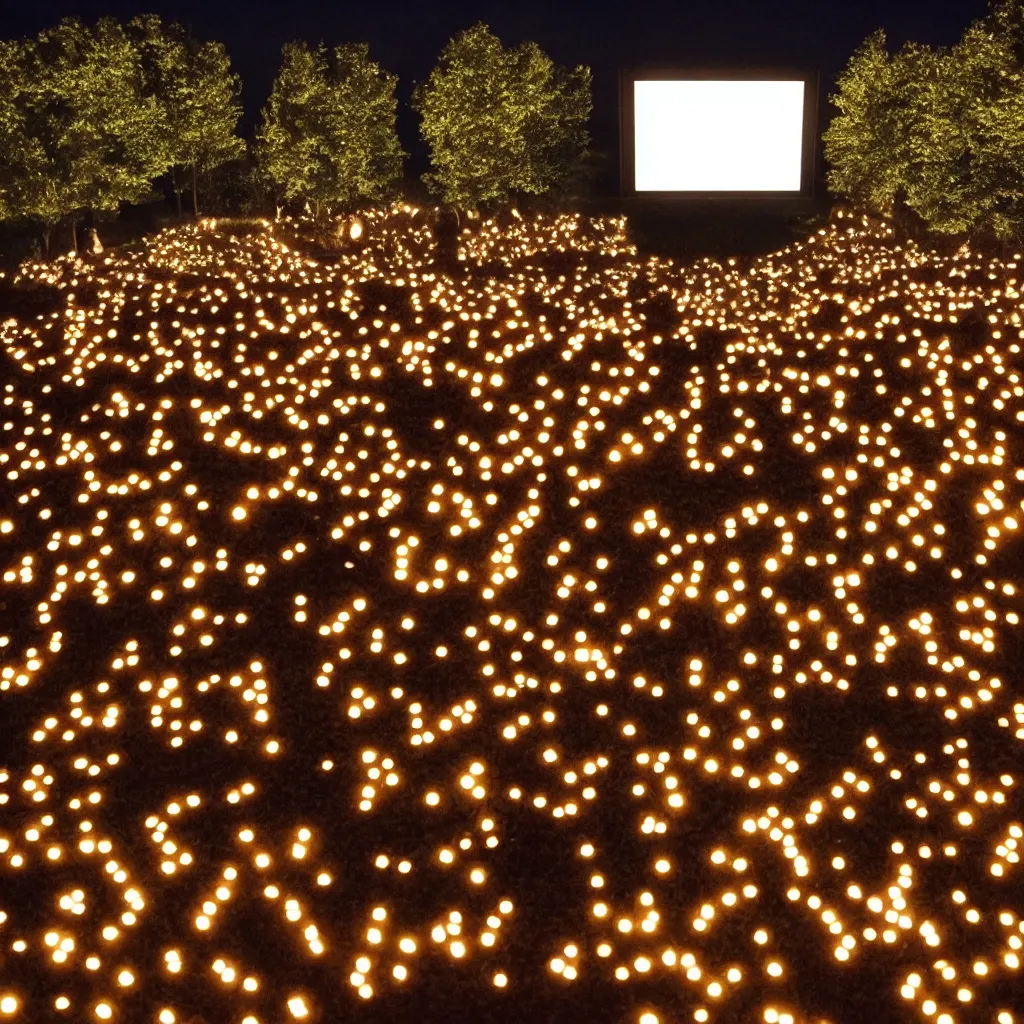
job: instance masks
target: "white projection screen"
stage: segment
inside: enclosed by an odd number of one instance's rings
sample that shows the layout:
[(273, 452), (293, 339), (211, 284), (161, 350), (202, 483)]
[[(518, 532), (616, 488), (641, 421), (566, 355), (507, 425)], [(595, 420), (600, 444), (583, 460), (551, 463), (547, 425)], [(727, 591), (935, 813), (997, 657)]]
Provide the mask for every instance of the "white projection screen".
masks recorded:
[(678, 71), (660, 78), (654, 73), (628, 77), (622, 96), (622, 162), (624, 191), (638, 195), (788, 194), (794, 196), (807, 193), (809, 148), (814, 148), (808, 129), (816, 115), (816, 76), (798, 73), (750, 76), (707, 73), (692, 77)]

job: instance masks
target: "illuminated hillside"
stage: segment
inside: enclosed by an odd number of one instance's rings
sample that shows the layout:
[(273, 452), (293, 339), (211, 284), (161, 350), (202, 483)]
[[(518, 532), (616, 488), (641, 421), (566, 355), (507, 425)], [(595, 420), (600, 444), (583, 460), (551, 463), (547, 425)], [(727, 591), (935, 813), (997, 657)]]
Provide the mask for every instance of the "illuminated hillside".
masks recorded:
[(301, 253), (302, 224), (209, 224), (163, 232), (138, 252), (25, 268), (17, 282), (50, 284), (50, 305), (3, 322), (0, 526), (0, 1019), (230, 1024), (306, 1021), (832, 1021), (1011, 1021), (1022, 947), (1020, 597), (1023, 494), (1019, 264), (899, 249), (883, 228), (844, 221), (745, 269), (707, 259), (688, 267), (638, 258), (623, 221), (521, 220), (470, 225), (445, 264), (422, 210), (372, 211), (321, 260)]

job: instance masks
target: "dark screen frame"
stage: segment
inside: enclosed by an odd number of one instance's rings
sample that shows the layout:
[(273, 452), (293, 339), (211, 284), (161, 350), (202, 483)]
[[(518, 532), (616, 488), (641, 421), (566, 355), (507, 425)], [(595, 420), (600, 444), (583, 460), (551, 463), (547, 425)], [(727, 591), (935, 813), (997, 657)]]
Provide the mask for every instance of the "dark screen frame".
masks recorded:
[[(685, 207), (720, 201), (774, 201), (797, 198), (812, 200), (815, 196), (820, 73), (815, 69), (774, 66), (749, 68), (700, 66), (702, 67), (619, 68), (619, 115), (620, 197), (638, 202)], [(635, 82), (652, 81), (693, 80), (750, 81), (803, 81), (805, 86), (801, 166), (801, 185), (799, 191), (682, 191), (637, 191), (635, 185)]]

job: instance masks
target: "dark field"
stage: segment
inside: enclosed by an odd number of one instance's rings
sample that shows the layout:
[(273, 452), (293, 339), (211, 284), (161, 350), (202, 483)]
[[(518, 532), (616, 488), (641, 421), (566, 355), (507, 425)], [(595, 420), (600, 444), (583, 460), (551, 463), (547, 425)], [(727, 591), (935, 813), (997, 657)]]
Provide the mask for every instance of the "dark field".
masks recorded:
[(365, 215), (361, 237), (329, 240), (292, 221), (200, 223), (103, 256), (31, 266), (0, 281), (3, 351), (0, 473), (0, 1021), (249, 1024), (376, 1022), (934, 1022), (1014, 1022), (1024, 943), (1021, 648), (1024, 384), (1021, 379), (1020, 261), (930, 253), (848, 218), (769, 255), (681, 263), (638, 255), (623, 221), (556, 218), (478, 222), (441, 247), (422, 210), (399, 206)]

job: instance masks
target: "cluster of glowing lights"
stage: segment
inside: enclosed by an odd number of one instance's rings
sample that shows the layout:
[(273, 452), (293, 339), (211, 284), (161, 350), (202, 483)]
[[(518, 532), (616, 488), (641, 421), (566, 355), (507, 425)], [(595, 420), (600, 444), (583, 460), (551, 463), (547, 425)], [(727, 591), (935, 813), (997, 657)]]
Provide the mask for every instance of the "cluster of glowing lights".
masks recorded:
[[(0, 408), (0, 712), (8, 722), (0, 775), (0, 1019), (185, 1023), (198, 1008), (224, 1022), (328, 1021), (340, 987), (359, 1005), (424, 976), (482, 964), (488, 998), (511, 999), (545, 979), (552, 992), (599, 978), (639, 992), (638, 1024), (745, 1019), (791, 1024), (807, 1018), (808, 962), (835, 980), (827, 1020), (850, 1021), (846, 993), (861, 966), (883, 978), (892, 1019), (1013, 1024), (1024, 937), (1018, 773), (1024, 730), (1018, 673), (1024, 481), (1016, 439), (1024, 428), (1019, 263), (897, 246), (887, 226), (844, 220), (741, 271), (734, 262), (639, 260), (622, 222), (563, 217), (467, 224), (459, 237), (460, 278), (440, 272), (424, 211), (398, 205), (339, 224), (340, 252), (328, 261), (301, 254), (302, 223), (211, 221), (158, 234), (141, 252), (23, 266), (16, 279), (54, 286), (57, 311), (5, 320)], [(269, 930), (295, 957), (256, 964), (242, 934)], [(568, 855), (543, 878), (525, 848), (543, 840)], [(677, 991), (668, 1007), (645, 985), (670, 977)], [(545, 270), (538, 257), (558, 251), (569, 270)], [(201, 784), (187, 774), (196, 763), (220, 766)], [(657, 296), (675, 311), (652, 328)]]

